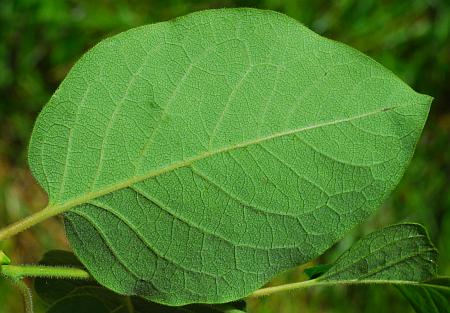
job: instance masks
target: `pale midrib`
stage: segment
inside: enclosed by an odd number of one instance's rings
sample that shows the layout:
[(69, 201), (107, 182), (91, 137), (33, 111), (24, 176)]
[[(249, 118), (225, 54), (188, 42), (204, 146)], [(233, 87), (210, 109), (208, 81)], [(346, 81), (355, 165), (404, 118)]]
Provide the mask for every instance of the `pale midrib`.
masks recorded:
[(334, 125), (364, 118), (396, 109), (402, 107), (411, 105), (399, 105), (391, 107), (384, 108), (373, 111), (350, 117), (303, 127), (276, 133), (271, 135), (225, 147), (212, 151), (208, 151), (186, 160), (174, 163), (163, 168), (151, 171), (144, 175), (136, 176), (118, 183), (97, 191), (87, 193), (81, 197), (75, 198), (64, 203), (58, 204), (49, 204), (44, 210), (53, 212), (53, 216), (64, 212), (74, 207), (88, 202), (94, 199), (118, 190), (129, 187), (134, 184), (165, 173), (184, 167), (191, 165), (193, 163), (218, 154), (227, 152), (268, 141), (277, 138), (302, 132), (327, 126)]

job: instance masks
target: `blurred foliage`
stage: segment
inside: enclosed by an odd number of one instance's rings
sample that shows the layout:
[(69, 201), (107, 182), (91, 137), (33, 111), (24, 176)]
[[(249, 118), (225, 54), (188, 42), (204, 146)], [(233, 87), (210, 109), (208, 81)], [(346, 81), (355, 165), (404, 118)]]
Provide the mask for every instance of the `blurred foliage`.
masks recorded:
[[(26, 148), (35, 117), (71, 67), (82, 54), (102, 39), (135, 26), (165, 20), (194, 11), (210, 8), (245, 6), (276, 10), (288, 14), (324, 36), (344, 42), (366, 53), (391, 70), (417, 90), (435, 97), (429, 120), (410, 167), (400, 185), (382, 208), (367, 223), (356, 229), (319, 260), (325, 263), (333, 260), (358, 237), (378, 227), (405, 220), (425, 224), (441, 253), (441, 274), (450, 275), (450, 32), (450, 1), (446, 0), (283, 0), (240, 1), (226, 0), (207, 1), (157, 0), (142, 1), (134, 0), (63, 1), (55, 0), (0, 0), (0, 228), (45, 206), (45, 196), (33, 180), (26, 167)], [(408, 312), (408, 305), (394, 290), (374, 286), (366, 288), (320, 288), (289, 294), (279, 294), (266, 299), (254, 300), (249, 303), (250, 312), (377, 312), (382, 309), (392, 312)], [(55, 248), (68, 248), (61, 224), (57, 219), (52, 219), (0, 245), (17, 262), (35, 262), (47, 250)], [(18, 293), (4, 281), (0, 281), (0, 312), (21, 312), (21, 301)], [(301, 267), (280, 275), (270, 284), (277, 284), (305, 279)]]

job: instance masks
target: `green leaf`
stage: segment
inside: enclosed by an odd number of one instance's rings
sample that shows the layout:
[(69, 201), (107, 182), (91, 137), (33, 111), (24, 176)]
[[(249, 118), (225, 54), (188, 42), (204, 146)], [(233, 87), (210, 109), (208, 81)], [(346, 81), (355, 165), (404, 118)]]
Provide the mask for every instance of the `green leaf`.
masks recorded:
[(29, 162), (34, 175), (49, 195), (48, 215), (63, 212), (68, 237), (73, 250), (95, 279), (117, 293), (142, 296), (153, 301), (174, 305), (197, 302), (216, 303), (239, 299), (261, 286), (279, 272), (317, 257), (351, 228), (365, 219), (381, 204), (400, 179), (411, 157), (429, 110), (431, 97), (416, 93), (389, 71), (354, 49), (321, 37), (291, 18), (275, 12), (250, 9), (224, 9), (197, 12), (171, 21), (136, 28), (102, 41), (78, 61), (38, 117), (30, 141)]
[(364, 237), (356, 243), (338, 259), (328, 271), (316, 280), (321, 281), (367, 281), (373, 283), (380, 282), (401, 284), (411, 282), (421, 282), (429, 280), (436, 276), (438, 252), (431, 242), (423, 226), (416, 224), (405, 223), (390, 226), (374, 232)]
[(422, 284), (415, 286), (408, 286), (402, 285), (396, 286), (400, 291), (408, 300), (415, 309), (417, 313), (450, 313), (450, 277), (443, 277), (441, 278), (437, 278)]
[(418, 313), (431, 313), (450, 312), (450, 277), (436, 278), (438, 253), (431, 242), (426, 231), (421, 225), (408, 223), (390, 226), (372, 233), (359, 240), (332, 265), (321, 265), (305, 270), (308, 276), (314, 276), (318, 278), (301, 282), (266, 288), (255, 291), (251, 296), (266, 296), (276, 292), (300, 289), (314, 286), (357, 285), (375, 284), (396, 286), (407, 299)]
[[(101, 300), (93, 296), (85, 295), (77, 295), (63, 299), (55, 304), (46, 311), (48, 313), (90, 313), (94, 312), (99, 313), (109, 313), (113, 312), (106, 307)], [(120, 308), (119, 310), (114, 312), (123, 313), (128, 313)]]
[[(89, 313), (93, 312), (106, 313), (128, 313), (130, 312), (139, 313), (219, 313), (244, 312), (245, 302), (231, 303), (218, 306), (196, 304), (192, 305), (174, 308), (155, 303), (136, 297), (126, 297), (115, 293), (97, 284), (96, 282), (83, 280), (84, 281), (61, 279), (43, 278), (36, 278), (34, 282), (34, 287), (37, 294), (48, 306), (47, 313)], [(43, 265), (56, 266), (66, 266), (83, 268), (82, 266), (73, 254), (67, 251), (56, 250), (52, 250), (47, 252), (39, 263)]]
[(437, 313), (450, 312), (450, 278), (436, 279), (438, 253), (432, 244), (425, 229), (421, 225), (415, 224), (397, 224), (372, 233), (360, 240), (341, 256), (331, 268), (316, 280), (321, 282), (350, 283), (372, 283), (391, 284), (397, 287), (408, 300), (418, 313)]

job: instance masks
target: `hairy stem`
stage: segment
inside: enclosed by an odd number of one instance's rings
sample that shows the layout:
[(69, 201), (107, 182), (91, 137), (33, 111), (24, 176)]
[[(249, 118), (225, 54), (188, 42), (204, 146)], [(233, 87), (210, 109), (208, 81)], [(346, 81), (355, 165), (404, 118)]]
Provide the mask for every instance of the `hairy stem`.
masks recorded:
[(7, 277), (11, 278), (15, 280), (20, 279), (24, 277), (44, 277), (66, 279), (77, 279), (86, 280), (91, 279), (90, 274), (84, 270), (76, 268), (66, 267), (58, 267), (38, 265), (1, 265), (1, 274)]
[(67, 210), (67, 205), (59, 205), (54, 206), (48, 206), (40, 211), (37, 212), (0, 230), (0, 241), (4, 240), (25, 230), (32, 226), (41, 222), (49, 218), (59, 214)]
[(13, 279), (13, 282), (15, 286), (19, 289), (23, 297), (24, 303), (25, 313), (33, 313), (34, 311), (33, 306), (32, 293), (30, 289), (25, 283), (25, 282), (20, 279)]

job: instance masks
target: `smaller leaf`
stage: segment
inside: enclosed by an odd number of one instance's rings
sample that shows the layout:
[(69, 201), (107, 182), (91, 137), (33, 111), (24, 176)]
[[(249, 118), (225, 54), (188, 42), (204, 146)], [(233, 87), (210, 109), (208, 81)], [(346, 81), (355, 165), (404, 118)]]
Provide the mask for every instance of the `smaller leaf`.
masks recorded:
[(364, 281), (393, 283), (408, 282), (421, 282), (429, 280), (436, 277), (438, 252), (432, 244), (426, 231), (422, 226), (417, 224), (406, 223), (390, 226), (374, 232), (361, 239), (342, 255), (329, 270), (318, 279), (321, 281)]
[(418, 313), (435, 313), (450, 312), (450, 278), (436, 279), (438, 253), (431, 242), (426, 231), (420, 224), (398, 224), (376, 231), (361, 239), (346, 252), (324, 273), (317, 280), (318, 282), (351, 283), (374, 283), (391, 284), (398, 288)]
[(46, 252), (43, 257), (39, 263), (39, 264), (52, 266), (63, 265), (80, 268), (85, 268), (72, 252), (68, 251), (60, 250), (51, 250), (47, 252)]
[[(93, 313), (91, 312), (100, 313), (111, 313), (111, 311), (104, 305), (102, 301), (97, 298), (93, 296), (83, 295), (78, 295), (66, 298), (65, 298), (58, 302), (49, 309), (46, 313), (69, 313), (73, 312), (82, 313)], [(123, 310), (114, 312), (121, 313), (127, 313)]]
[(254, 292), (251, 297), (266, 296), (277, 292), (305, 288), (313, 286), (330, 286), (344, 284), (380, 284), (396, 286), (418, 313), (450, 313), (450, 277), (436, 278), (438, 253), (430, 240), (426, 231), (421, 225), (408, 223), (390, 226), (372, 233), (364, 237), (357, 242), (348, 250), (332, 265), (320, 265), (304, 270), (311, 279), (306, 281), (261, 289)]

